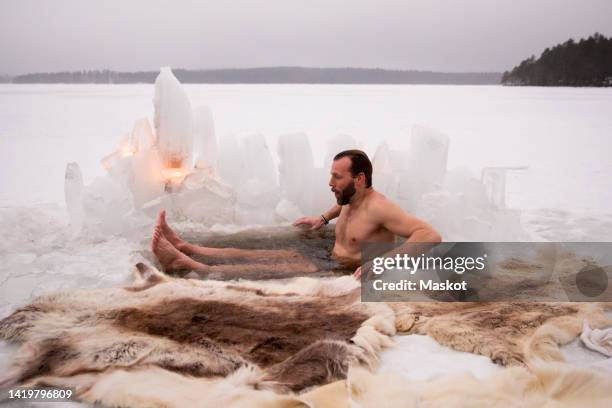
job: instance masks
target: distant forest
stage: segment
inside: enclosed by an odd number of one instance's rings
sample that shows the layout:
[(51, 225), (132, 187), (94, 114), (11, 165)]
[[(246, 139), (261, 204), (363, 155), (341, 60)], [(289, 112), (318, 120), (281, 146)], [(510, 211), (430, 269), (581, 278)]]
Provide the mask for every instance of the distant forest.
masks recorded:
[[(427, 71), (354, 68), (316, 68), (294, 67), (264, 67), (260, 68), (195, 70), (173, 69), (175, 75), (181, 83), (244, 83), (259, 84), (276, 83), (280, 84), (289, 83), (318, 84), (463, 84), (467, 85), (494, 84), (499, 84), (501, 77), (501, 73), (448, 73)], [(88, 71), (26, 74), (8, 78), (13, 83), (102, 83), (109, 84), (144, 83), (153, 83), (159, 71), (127, 72), (118, 72), (107, 70)]]
[(587, 39), (581, 39), (578, 43), (571, 39), (562, 44), (557, 45), (552, 48), (546, 48), (537, 60), (534, 55), (523, 61), (509, 72), (504, 72), (502, 78), (502, 84), (507, 85), (556, 86), (593, 86), (597, 87), (612, 86), (612, 37), (608, 39), (602, 35), (597, 33)]

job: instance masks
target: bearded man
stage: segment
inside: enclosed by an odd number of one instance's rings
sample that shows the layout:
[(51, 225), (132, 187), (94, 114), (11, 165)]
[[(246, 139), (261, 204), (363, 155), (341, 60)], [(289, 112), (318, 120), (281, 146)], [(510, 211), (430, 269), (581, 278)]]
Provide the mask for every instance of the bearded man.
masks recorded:
[(334, 218), (338, 218), (335, 228), (335, 242), (332, 253), (333, 257), (342, 264), (358, 267), (354, 276), (359, 277), (361, 273), (361, 253), (363, 245), (367, 243), (394, 243), (397, 236), (405, 238), (407, 247), (419, 243), (433, 246), (441, 241), (441, 236), (431, 225), (406, 212), (372, 187), (372, 165), (367, 155), (362, 150), (345, 150), (335, 156), (331, 168), (329, 184), (338, 204), (319, 216), (303, 217), (294, 222), (295, 226), (306, 225), (316, 230)]

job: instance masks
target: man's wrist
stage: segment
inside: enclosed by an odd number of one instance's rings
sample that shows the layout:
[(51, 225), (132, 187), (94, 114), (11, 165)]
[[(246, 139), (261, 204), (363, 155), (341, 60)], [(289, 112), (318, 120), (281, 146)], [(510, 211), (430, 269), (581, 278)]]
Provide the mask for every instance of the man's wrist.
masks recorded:
[(320, 216), (323, 221), (325, 225), (329, 224), (329, 220), (326, 218), (324, 214), (321, 214)]

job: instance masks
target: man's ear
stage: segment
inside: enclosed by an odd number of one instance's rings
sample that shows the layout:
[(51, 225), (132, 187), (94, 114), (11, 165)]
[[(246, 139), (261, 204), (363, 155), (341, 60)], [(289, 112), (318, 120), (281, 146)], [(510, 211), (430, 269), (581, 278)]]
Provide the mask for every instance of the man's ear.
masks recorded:
[(356, 176), (359, 184), (363, 182), (363, 186), (366, 187), (367, 183), (366, 180), (365, 173), (361, 172)]

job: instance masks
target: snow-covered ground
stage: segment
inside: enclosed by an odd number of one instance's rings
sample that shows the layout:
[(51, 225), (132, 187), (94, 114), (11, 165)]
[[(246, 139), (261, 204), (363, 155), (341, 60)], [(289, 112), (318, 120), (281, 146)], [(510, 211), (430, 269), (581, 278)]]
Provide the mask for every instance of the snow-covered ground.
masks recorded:
[[(402, 146), (412, 125), (418, 124), (436, 129), (450, 136), (448, 168), (464, 167), (477, 174), (486, 166), (528, 166), (528, 170), (507, 176), (507, 206), (522, 210), (522, 224), (533, 240), (584, 241), (608, 241), (612, 240), (612, 160), (608, 157), (612, 147), (612, 89), (532, 88), (509, 88), (492, 86), (207, 85), (185, 85), (193, 105), (206, 104), (212, 109), (218, 138), (231, 133), (239, 138), (256, 132), (264, 135), (270, 146), (276, 146), (279, 135), (303, 131), (309, 136), (316, 164), (323, 167), (327, 141), (332, 135), (347, 134), (355, 137), (369, 154), (383, 141)], [(136, 214), (130, 225), (114, 236), (102, 230), (76, 236), (70, 233), (64, 199), (64, 173), (67, 162), (78, 161), (86, 183), (105, 175), (99, 159), (116, 149), (120, 136), (130, 131), (135, 119), (152, 116), (153, 86), (146, 85), (0, 85), (0, 232), (0, 317), (37, 295), (60, 288), (113, 286), (129, 281), (131, 265), (148, 257), (152, 219)], [(481, 357), (457, 352), (439, 346), (430, 339), (410, 336), (398, 339), (400, 347), (383, 357), (383, 367), (401, 370), (415, 378), (424, 374), (415, 361), (441, 362), (431, 365), (434, 374), (453, 372), (462, 366), (481, 376), (497, 368)], [(0, 349), (0, 371), (4, 365), (10, 348)], [(181, 229), (194, 231), (198, 225), (182, 224)], [(576, 344), (572, 356), (582, 352)], [(216, 226), (220, 231), (231, 226)]]

